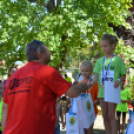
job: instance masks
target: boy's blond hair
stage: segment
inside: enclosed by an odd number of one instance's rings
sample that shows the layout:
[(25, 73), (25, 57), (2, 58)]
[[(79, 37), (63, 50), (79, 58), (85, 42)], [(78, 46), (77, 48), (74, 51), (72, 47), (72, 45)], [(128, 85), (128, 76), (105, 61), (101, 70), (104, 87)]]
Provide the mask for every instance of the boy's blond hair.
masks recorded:
[(87, 60), (84, 61), (83, 60), (80, 66), (81, 68), (81, 66), (85, 66), (89, 67), (90, 70), (93, 70), (93, 66), (91, 62)]

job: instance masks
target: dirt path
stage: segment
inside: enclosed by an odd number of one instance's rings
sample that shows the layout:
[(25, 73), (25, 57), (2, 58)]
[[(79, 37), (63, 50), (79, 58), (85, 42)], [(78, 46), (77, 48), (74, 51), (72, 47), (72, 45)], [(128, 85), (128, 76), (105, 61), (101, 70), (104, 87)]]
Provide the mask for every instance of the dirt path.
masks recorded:
[[(106, 134), (105, 131), (102, 118), (102, 115), (97, 115), (97, 117), (94, 124), (94, 134)], [(66, 129), (61, 129), (61, 134), (66, 134)], [(126, 120), (128, 120), (129, 115), (127, 114)]]

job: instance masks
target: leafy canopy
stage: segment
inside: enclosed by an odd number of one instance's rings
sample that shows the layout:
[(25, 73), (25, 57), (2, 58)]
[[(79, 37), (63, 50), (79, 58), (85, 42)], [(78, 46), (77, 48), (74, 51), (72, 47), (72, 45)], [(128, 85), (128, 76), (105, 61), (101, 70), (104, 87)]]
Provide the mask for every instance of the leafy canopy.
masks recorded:
[[(32, 3), (27, 0), (0, 0), (0, 19), (1, 17), (0, 26), (0, 55), (1, 53), (0, 60), (6, 60), (6, 67), (9, 67), (14, 61), (19, 60), (26, 60), (25, 51), (25, 47), (27, 43), (35, 39), (43, 41), (48, 47), (52, 54), (52, 60), (51, 65), (60, 69), (63, 65), (68, 67), (67, 54), (74, 58), (75, 58), (77, 54), (81, 49), (86, 47), (91, 44), (92, 41), (98, 44), (101, 37), (104, 33), (108, 33), (115, 34), (112, 28), (108, 26), (108, 23), (112, 23), (117, 26), (123, 25), (127, 28), (131, 28), (129, 24), (127, 24), (125, 20), (128, 16), (128, 10), (131, 6), (132, 0), (64, 0), (61, 5), (60, 3), (57, 8), (53, 8), (53, 10), (48, 9), (45, 5), (53, 0), (37, 0), (36, 3)], [(125, 47), (121, 39), (116, 51), (117, 54), (124, 53), (126, 57), (129, 57), (134, 52), (131, 48)], [(101, 52), (99, 45), (95, 45), (95, 51)], [(1, 67), (1, 71), (3, 74), (5, 70)]]

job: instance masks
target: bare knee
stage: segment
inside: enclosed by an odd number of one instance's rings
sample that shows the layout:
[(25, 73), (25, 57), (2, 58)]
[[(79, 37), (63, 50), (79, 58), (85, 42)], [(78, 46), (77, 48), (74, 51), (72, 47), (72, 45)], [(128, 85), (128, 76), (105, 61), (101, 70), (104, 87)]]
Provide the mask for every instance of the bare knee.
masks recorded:
[(126, 122), (126, 117), (121, 117), (123, 118), (122, 121), (125, 122)]
[[(115, 120), (115, 113), (108, 113), (108, 118), (110, 121)], [(118, 121), (118, 118), (117, 119)]]
[(107, 113), (103, 113), (103, 118), (105, 121), (108, 120), (108, 114)]

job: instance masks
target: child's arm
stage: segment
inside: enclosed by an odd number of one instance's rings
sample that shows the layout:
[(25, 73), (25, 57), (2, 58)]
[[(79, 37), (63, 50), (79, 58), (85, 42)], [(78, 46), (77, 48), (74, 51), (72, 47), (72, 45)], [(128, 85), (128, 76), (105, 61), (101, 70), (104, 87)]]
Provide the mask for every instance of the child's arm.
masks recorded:
[(100, 101), (98, 97), (99, 88), (98, 87), (98, 83), (97, 83), (93, 86), (95, 94), (93, 95), (95, 95), (95, 99), (93, 103), (95, 105), (101, 104), (100, 103)]
[(96, 73), (94, 75), (93, 81), (92, 79), (92, 83), (91, 81), (88, 85), (87, 83), (88, 88), (90, 88), (97, 82), (98, 82), (99, 75), (100, 74)]
[(60, 103), (60, 115), (62, 126), (63, 130), (65, 128), (65, 124), (63, 119), (62, 108)]
[(121, 100), (122, 103), (125, 103), (130, 101), (130, 99), (126, 100)]
[(119, 88), (117, 87), (121, 84), (119, 83), (123, 84), (124, 84), (124, 83), (126, 79), (126, 74), (124, 74), (120, 76), (122, 77), (118, 78), (121, 80), (116, 79), (118, 80), (115, 80), (114, 85), (115, 88)]
[(99, 98), (98, 98), (92, 103), (95, 105), (101, 104), (100, 103)]

